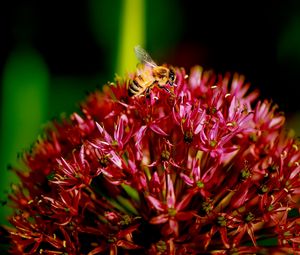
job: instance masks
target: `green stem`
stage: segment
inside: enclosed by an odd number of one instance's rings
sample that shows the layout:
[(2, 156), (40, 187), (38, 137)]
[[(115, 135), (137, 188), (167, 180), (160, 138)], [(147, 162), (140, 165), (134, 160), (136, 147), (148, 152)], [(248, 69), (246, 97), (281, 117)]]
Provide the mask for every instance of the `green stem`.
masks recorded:
[(134, 54), (134, 46), (139, 45), (143, 46), (145, 42), (145, 0), (124, 0), (123, 5), (121, 21), (120, 28), (120, 38), (118, 46), (118, 51), (117, 60), (116, 71), (119, 75), (123, 75), (126, 72), (134, 70), (137, 63), (137, 60)]

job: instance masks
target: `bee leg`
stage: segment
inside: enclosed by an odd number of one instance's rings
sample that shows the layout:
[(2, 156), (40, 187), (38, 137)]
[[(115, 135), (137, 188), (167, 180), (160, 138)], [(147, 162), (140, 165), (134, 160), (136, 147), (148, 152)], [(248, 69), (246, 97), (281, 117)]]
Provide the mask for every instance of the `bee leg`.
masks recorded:
[(164, 86), (163, 89), (169, 93), (170, 93), (170, 90)]
[(170, 93), (170, 90), (164, 85), (159, 85), (158, 83), (159, 88), (163, 89), (169, 93)]
[(149, 99), (150, 99), (150, 88), (149, 87), (145, 90), (146, 98)]

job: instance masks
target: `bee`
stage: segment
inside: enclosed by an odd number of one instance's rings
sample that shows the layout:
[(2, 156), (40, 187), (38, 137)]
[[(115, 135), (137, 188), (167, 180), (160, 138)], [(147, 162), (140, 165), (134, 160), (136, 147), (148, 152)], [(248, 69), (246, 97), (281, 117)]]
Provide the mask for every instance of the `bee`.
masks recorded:
[(140, 46), (136, 46), (134, 49), (137, 58), (140, 62), (137, 69), (137, 74), (135, 78), (131, 81), (128, 88), (128, 92), (130, 96), (137, 96), (145, 93), (148, 98), (151, 90), (156, 84), (160, 88), (162, 88), (170, 93), (169, 89), (165, 86), (168, 84), (172, 87), (176, 78), (175, 71), (172, 67), (168, 68), (163, 66), (159, 66), (155, 63), (147, 52)]

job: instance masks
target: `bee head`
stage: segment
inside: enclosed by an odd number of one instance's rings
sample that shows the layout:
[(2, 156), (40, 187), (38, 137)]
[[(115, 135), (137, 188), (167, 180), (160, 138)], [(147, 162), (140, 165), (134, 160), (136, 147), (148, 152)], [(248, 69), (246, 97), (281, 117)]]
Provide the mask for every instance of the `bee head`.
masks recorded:
[(169, 71), (169, 82), (171, 86), (172, 86), (176, 78), (175, 74), (175, 70), (172, 68), (170, 68)]

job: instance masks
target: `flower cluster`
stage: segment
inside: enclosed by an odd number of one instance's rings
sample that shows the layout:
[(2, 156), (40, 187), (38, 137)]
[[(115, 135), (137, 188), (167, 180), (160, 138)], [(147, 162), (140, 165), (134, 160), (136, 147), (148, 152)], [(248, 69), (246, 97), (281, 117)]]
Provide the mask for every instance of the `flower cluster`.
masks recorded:
[(24, 155), (25, 169), (15, 169), (21, 180), (21, 185), (15, 185), (11, 199), (18, 210), (10, 220), (14, 228), (10, 233), (12, 254), (89, 254), (147, 254), (152, 255), (179, 254), (283, 254), (300, 252), (300, 154), (298, 142), (283, 131), (284, 117), (269, 101), (257, 101), (258, 91), (248, 92), (249, 86), (241, 75), (219, 75), (196, 66), (186, 75), (184, 68), (176, 68), (176, 83), (173, 87), (168, 85), (168, 91), (155, 87), (151, 91), (149, 97), (144, 95), (128, 97), (128, 86), (135, 74), (124, 79), (118, 78), (104, 87), (102, 92), (92, 92), (81, 105), (81, 114), (74, 113), (71, 117), (55, 123), (45, 131), (45, 136), (37, 141), (32, 150)]

